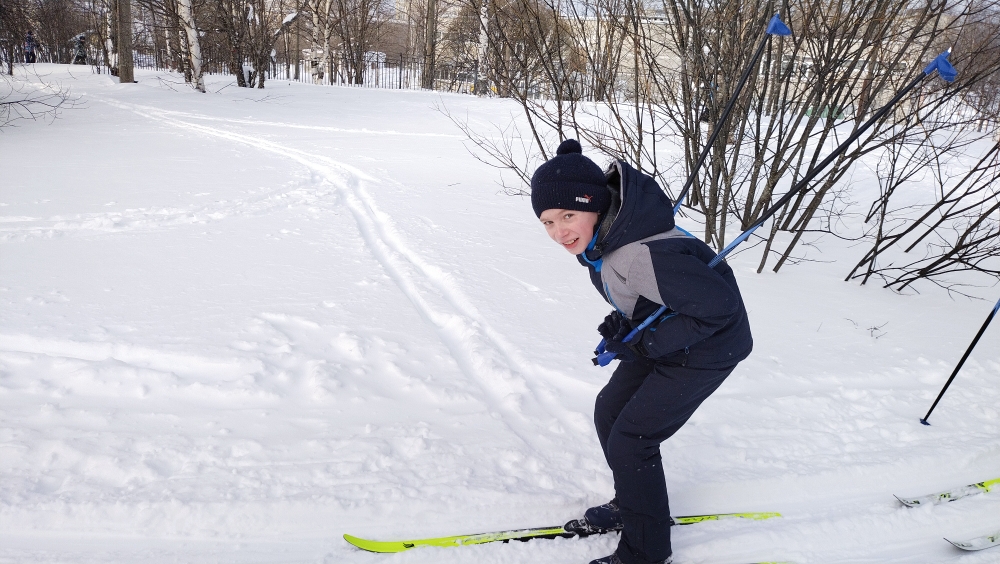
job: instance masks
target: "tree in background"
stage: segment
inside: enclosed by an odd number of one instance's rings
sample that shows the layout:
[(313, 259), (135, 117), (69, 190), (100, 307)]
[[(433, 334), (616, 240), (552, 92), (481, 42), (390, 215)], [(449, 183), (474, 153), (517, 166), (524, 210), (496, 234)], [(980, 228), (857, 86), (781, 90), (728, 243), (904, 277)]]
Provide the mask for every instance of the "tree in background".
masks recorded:
[(236, 77), (238, 86), (263, 88), (272, 63), (272, 53), (281, 34), (292, 27), (298, 16), (298, 4), (281, 0), (210, 0), (208, 10), (210, 21), (217, 31), (226, 52), (229, 70)]
[[(24, 40), (28, 32), (36, 30), (38, 5), (30, 3), (26, 0), (4, 0), (0, 5), (0, 55), (4, 63), (4, 72), (0, 74), (0, 129), (13, 125), (22, 120), (55, 119), (61, 109), (74, 106), (68, 89), (57, 85), (46, 84), (46, 80), (33, 70), (33, 66), (25, 65), (24, 50)], [(41, 89), (38, 84), (44, 85)]]
[(133, 62), (133, 43), (132, 39), (133, 29), (133, 22), (131, 6), (131, 0), (114, 0), (115, 11), (117, 23), (118, 69), (119, 82), (130, 84), (134, 83)]
[(434, 81), (438, 32), (438, 0), (427, 0), (425, 10), (424, 26), (423, 61), (422, 88), (427, 89), (433, 89), (434, 85)]
[(251, 8), (249, 4), (241, 0), (215, 0), (208, 5), (209, 18), (218, 34), (217, 45), (221, 43), (220, 51), (226, 54), (222, 57), (228, 64), (229, 71), (236, 77), (238, 87), (253, 87), (244, 69), (244, 64), (249, 58), (250, 47), (248, 18)]
[(23, 42), (28, 32), (32, 29), (26, 0), (5, 0), (0, 6), (0, 51), (6, 64), (6, 73), (12, 77), (15, 61), (24, 61), (23, 50)]
[(28, 29), (32, 30), (36, 43), (37, 62), (45, 62), (69, 64), (73, 59), (74, 38), (89, 31), (87, 15), (73, 0), (4, 0), (0, 5), (0, 46), (0, 53), (3, 57), (9, 75), (13, 70), (12, 64), (23, 61), (23, 42)]
[(335, 0), (306, 0), (305, 8), (310, 12), (310, 21), (312, 58), (310, 62), (314, 67), (311, 69), (314, 83), (321, 84), (325, 76), (331, 73), (332, 58), (331, 53), (331, 39), (337, 26), (333, 11)]
[(369, 53), (373, 53), (384, 32), (384, 26), (391, 15), (391, 7), (386, 0), (335, 0), (335, 30), (339, 43), (339, 49), (348, 74), (354, 84), (363, 84), (366, 67), (370, 64)]

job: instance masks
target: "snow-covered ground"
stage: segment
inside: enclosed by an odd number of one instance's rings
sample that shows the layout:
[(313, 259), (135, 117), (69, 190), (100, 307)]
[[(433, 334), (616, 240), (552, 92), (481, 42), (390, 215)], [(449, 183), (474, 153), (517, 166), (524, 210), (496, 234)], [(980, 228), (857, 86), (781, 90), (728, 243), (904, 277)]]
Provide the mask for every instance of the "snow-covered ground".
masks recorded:
[[(0, 562), (134, 562), (585, 563), (614, 549), (615, 536), (376, 554), (360, 552), (341, 540), (344, 533), (386, 540), (560, 524), (612, 496), (612, 482), (591, 427), (593, 399), (612, 371), (591, 366), (596, 327), (608, 310), (575, 260), (548, 240), (525, 199), (500, 194), (495, 171), (468, 155), (459, 132), (433, 105), (482, 122), (511, 120), (508, 102), (463, 96), (269, 83), (266, 90), (223, 88), (230, 80), (211, 77), (207, 96), (187, 90), (170, 75), (139, 71), (137, 85), (123, 86), (80, 67), (37, 65), (40, 73), (71, 88), (82, 104), (51, 123), (23, 122), (0, 136)], [(1000, 494), (983, 495), (942, 506), (903, 509), (891, 494), (916, 495), (1000, 476), (1000, 325), (989, 330), (926, 428), (919, 421), (998, 296), (996, 287), (972, 290), (985, 300), (953, 299), (934, 286), (909, 296), (841, 281), (860, 251), (828, 237), (806, 262), (758, 275), (756, 250), (732, 258), (750, 312), (756, 351), (662, 450), (674, 514), (779, 510), (785, 517), (760, 522), (728, 521), (674, 529), (677, 563), (1000, 562), (1000, 549), (965, 554), (946, 543), (1000, 530)]]

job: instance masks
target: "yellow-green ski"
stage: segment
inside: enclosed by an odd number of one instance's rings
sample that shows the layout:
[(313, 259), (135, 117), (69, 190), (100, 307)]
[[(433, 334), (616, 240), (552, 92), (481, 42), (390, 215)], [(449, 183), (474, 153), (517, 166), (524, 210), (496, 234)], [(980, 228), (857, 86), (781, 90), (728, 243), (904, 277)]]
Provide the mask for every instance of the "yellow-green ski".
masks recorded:
[[(494, 532), (444, 537), (393, 541), (376, 541), (345, 534), (344, 539), (351, 544), (363, 550), (379, 553), (395, 553), (422, 546), (441, 547), (450, 547), (471, 545), (502, 541), (507, 542), (512, 540), (523, 541), (541, 538), (573, 537), (578, 535), (569, 531), (563, 526), (508, 530)], [(727, 514), (719, 514), (673, 517), (673, 525), (688, 525), (710, 521), (729, 519), (742, 519), (761, 520), (780, 517), (780, 513), (731, 513)]]
[(443, 547), (449, 547), (482, 544), (491, 542), (516, 540), (525, 541), (536, 538), (572, 537), (577, 535), (568, 532), (562, 527), (544, 527), (455, 536), (399, 541), (376, 541), (359, 538), (348, 534), (343, 535), (345, 540), (356, 547), (372, 552), (381, 553), (395, 553), (422, 546)]
[(672, 517), (673, 525), (687, 525), (710, 521), (715, 521), (729, 519), (740, 519), (763, 520), (777, 517), (781, 517), (780, 513), (768, 512), (770, 513), (743, 513), (713, 514), (693, 516)]
[(913, 507), (923, 505), (944, 503), (970, 496), (995, 491), (1000, 491), (1000, 478), (997, 478), (956, 488), (946, 491), (914, 498), (903, 498), (899, 496), (895, 496), (900, 502), (909, 507)]

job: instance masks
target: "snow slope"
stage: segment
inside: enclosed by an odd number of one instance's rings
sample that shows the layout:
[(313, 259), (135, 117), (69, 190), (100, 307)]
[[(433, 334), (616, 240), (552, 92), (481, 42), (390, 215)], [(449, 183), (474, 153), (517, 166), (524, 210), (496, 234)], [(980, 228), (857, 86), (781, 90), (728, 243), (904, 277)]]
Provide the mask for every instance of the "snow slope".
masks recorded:
[[(525, 199), (500, 194), (495, 171), (470, 157), (457, 130), (433, 105), (485, 122), (508, 122), (514, 108), (504, 101), (427, 93), (352, 89), (271, 82), (264, 91), (227, 87), (228, 79), (211, 77), (207, 96), (188, 91), (167, 73), (138, 72), (139, 85), (124, 86), (76, 67), (37, 65), (42, 75), (71, 88), (82, 104), (51, 123), (28, 122), (0, 133), (5, 164), (0, 182), (0, 562), (329, 562), (388, 563), (512, 562), (583, 563), (614, 550), (614, 537), (417, 550), (392, 556), (361, 553), (340, 539), (343, 532), (384, 540), (559, 524), (612, 497), (612, 482), (591, 427), (592, 400), (611, 372), (590, 365), (597, 325), (608, 310), (575, 260), (548, 240)], [(911, 296), (840, 282), (859, 251), (827, 238), (806, 262), (758, 276), (756, 251), (732, 258), (755, 328), (755, 352), (662, 450), (674, 514), (779, 510), (785, 517), (763, 522), (721, 522), (674, 529), (677, 563), (798, 562), (1000, 562), (1000, 553), (963, 554), (940, 538), (961, 540), (1000, 529), (1000, 494), (983, 495), (943, 506), (905, 509), (894, 500), (1000, 476), (1000, 327), (991, 327), (926, 428), (918, 423), (996, 299), (997, 288), (979, 289), (982, 300), (955, 299), (930, 286)]]

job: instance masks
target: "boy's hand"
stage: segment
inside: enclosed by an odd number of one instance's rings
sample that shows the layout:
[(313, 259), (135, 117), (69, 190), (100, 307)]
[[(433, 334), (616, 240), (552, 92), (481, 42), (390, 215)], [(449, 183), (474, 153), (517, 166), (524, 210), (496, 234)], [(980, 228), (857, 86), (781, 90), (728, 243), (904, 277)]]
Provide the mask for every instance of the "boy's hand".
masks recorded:
[(639, 338), (633, 339), (633, 343), (623, 343), (624, 340), (632, 330), (632, 325), (629, 319), (618, 311), (614, 309), (597, 329), (605, 341), (605, 351), (616, 354), (619, 361), (632, 362), (645, 355), (638, 346)]
[[(616, 339), (621, 340), (631, 329), (631, 325), (628, 319), (617, 310), (615, 310), (606, 316), (604, 322), (599, 325), (597, 330), (606, 341), (613, 341), (621, 332), (621, 336)], [(624, 326), (624, 334), (622, 332)]]
[[(605, 351), (617, 354), (617, 359), (624, 362), (633, 362), (639, 359), (632, 347), (620, 340), (607, 340), (605, 346)], [(621, 336), (622, 340), (627, 334), (627, 332)]]

